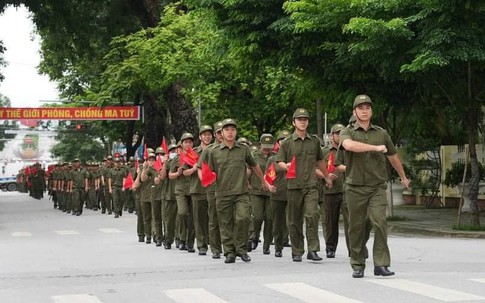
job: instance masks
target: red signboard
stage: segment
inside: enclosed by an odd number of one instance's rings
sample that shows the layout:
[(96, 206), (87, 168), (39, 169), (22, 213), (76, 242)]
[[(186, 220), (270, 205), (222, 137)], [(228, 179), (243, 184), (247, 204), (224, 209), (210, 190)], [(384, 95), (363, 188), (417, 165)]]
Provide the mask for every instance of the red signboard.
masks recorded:
[(20, 108), (0, 107), (0, 120), (18, 120), (22, 119), (43, 120), (140, 120), (140, 106), (107, 106), (105, 107), (52, 107), (30, 108)]

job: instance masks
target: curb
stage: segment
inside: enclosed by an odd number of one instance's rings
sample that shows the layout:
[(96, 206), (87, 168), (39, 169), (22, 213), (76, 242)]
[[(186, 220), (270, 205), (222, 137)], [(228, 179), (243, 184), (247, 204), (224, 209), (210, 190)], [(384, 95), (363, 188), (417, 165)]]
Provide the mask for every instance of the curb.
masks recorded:
[(485, 232), (479, 231), (463, 231), (447, 230), (431, 228), (410, 226), (397, 223), (393, 222), (388, 222), (388, 232), (394, 234), (411, 236), (413, 235), (436, 236), (444, 237), (457, 238), (466, 238), (481, 239), (485, 239)]

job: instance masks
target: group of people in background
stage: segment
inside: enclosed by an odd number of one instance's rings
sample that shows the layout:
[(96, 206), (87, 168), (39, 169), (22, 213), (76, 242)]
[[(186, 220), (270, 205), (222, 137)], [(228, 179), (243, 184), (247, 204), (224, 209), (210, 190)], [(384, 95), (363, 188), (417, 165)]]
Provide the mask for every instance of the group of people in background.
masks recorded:
[(126, 163), (119, 158), (106, 157), (101, 165), (81, 165), (79, 159), (74, 159), (71, 165), (62, 162), (48, 173), (48, 188), (54, 202), (54, 208), (79, 216), (85, 208), (120, 217), (124, 211), (136, 212), (138, 241), (169, 249), (174, 248), (203, 256), (210, 252), (214, 260), (225, 256), (224, 263), (234, 263), (238, 257), (245, 262), (251, 262), (249, 254), (261, 244), (263, 254), (269, 255), (274, 243), (274, 257), (282, 258), (284, 247), (291, 247), (291, 261), (301, 262), (306, 251), (307, 260), (322, 261), (318, 225), (323, 222), (326, 258), (335, 258), (339, 236), (339, 217), (343, 215), (346, 244), (354, 279), (363, 277), (368, 254), (366, 245), (371, 229), (374, 229), (373, 263), (375, 275), (390, 276), (390, 255), (387, 243), (386, 208), (386, 183), (389, 179), (386, 168), (386, 159), (398, 173), (404, 186), (408, 187), (409, 183), (388, 132), (370, 122), (372, 115), (372, 101), (366, 94), (355, 97), (351, 122), (347, 125), (337, 124), (332, 127), (330, 144), (322, 147), (321, 140), (307, 132), (310, 120), (310, 113), (305, 108), (297, 108), (292, 117), (293, 132), (282, 130), (275, 136), (266, 133), (261, 135), (259, 142), (251, 145), (249, 141), (238, 137), (238, 126), (236, 120), (228, 118), (211, 125), (201, 125), (198, 134), (183, 133), (177, 144), (145, 149), (143, 159), (130, 158)]

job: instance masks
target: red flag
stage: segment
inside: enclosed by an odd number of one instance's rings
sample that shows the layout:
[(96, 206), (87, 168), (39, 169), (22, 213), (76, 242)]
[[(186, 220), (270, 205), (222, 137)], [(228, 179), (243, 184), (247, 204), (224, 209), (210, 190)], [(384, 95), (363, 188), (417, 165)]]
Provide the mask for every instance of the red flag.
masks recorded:
[(165, 137), (163, 137), (161, 145), (162, 149), (163, 147), (164, 152), (168, 154), (169, 150), (168, 152), (168, 147)]
[(268, 168), (267, 168), (265, 176), (265, 180), (271, 185), (273, 185), (275, 180), (276, 180), (276, 172), (274, 162), (272, 162)]
[(294, 154), (293, 156), (290, 165), (289, 169), (288, 170), (286, 175), (286, 179), (291, 179), (296, 178), (296, 158)]
[(130, 171), (124, 181), (123, 187), (126, 191), (126, 189), (130, 189), (132, 187), (133, 183), (133, 177), (131, 171)]
[(138, 171), (139, 165), (140, 165), (139, 160), (137, 155), (135, 163), (135, 171)]
[(143, 156), (145, 160), (148, 159), (148, 152), (147, 145), (145, 142), (144, 147)]
[(210, 185), (215, 182), (217, 177), (215, 172), (211, 171), (211, 170), (207, 162), (203, 161), (201, 169), (201, 184), (205, 187), (209, 186)]
[(278, 153), (280, 146), (278, 142), (276, 142), (272, 150), (273, 153)]
[(328, 173), (333, 173), (335, 171), (334, 160), (334, 153), (335, 152), (331, 151), (328, 159), (327, 165), (327, 169)]
[(161, 157), (157, 157), (155, 162), (153, 166), (156, 171), (159, 172), (162, 167), (163, 161), (162, 163)]
[(184, 162), (185, 163), (192, 167), (196, 165), (198, 160), (198, 155), (193, 149), (189, 147), (184, 155), (182, 152), (180, 155), (181, 166)]

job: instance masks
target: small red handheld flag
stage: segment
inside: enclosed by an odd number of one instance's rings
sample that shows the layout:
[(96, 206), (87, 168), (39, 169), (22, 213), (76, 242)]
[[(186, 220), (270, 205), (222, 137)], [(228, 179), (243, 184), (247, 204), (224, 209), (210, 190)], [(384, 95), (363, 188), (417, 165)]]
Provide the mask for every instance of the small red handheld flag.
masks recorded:
[(334, 160), (334, 153), (335, 152), (331, 151), (327, 162), (327, 169), (328, 173), (333, 173), (335, 171)]
[(202, 164), (201, 171), (201, 184), (205, 187), (207, 187), (216, 181), (217, 177), (215, 172), (211, 171), (211, 170), (208, 164), (204, 161)]
[(294, 154), (293, 156), (290, 165), (289, 169), (288, 170), (286, 175), (286, 179), (292, 179), (296, 178), (296, 158)]
[(149, 157), (148, 152), (147, 145), (145, 142), (144, 147), (143, 156), (145, 160), (148, 159), (148, 155)]
[(165, 137), (163, 137), (161, 145), (162, 149), (163, 147), (164, 152), (168, 154), (169, 150), (168, 152), (168, 147)]
[(183, 157), (183, 162), (184, 162), (190, 166), (192, 166), (192, 167), (196, 165), (198, 160), (198, 155), (193, 149), (189, 147), (186, 152), (185, 155), (181, 156), (181, 160)]
[(159, 172), (163, 165), (163, 163), (161, 157), (157, 157), (155, 162), (153, 166), (156, 171)]
[(276, 180), (276, 172), (274, 162), (272, 162), (268, 168), (267, 168), (265, 176), (265, 180), (271, 185), (273, 185), (275, 180)]
[(132, 187), (133, 183), (133, 177), (131, 171), (130, 171), (124, 181), (123, 187), (126, 191), (126, 189), (130, 189)]

